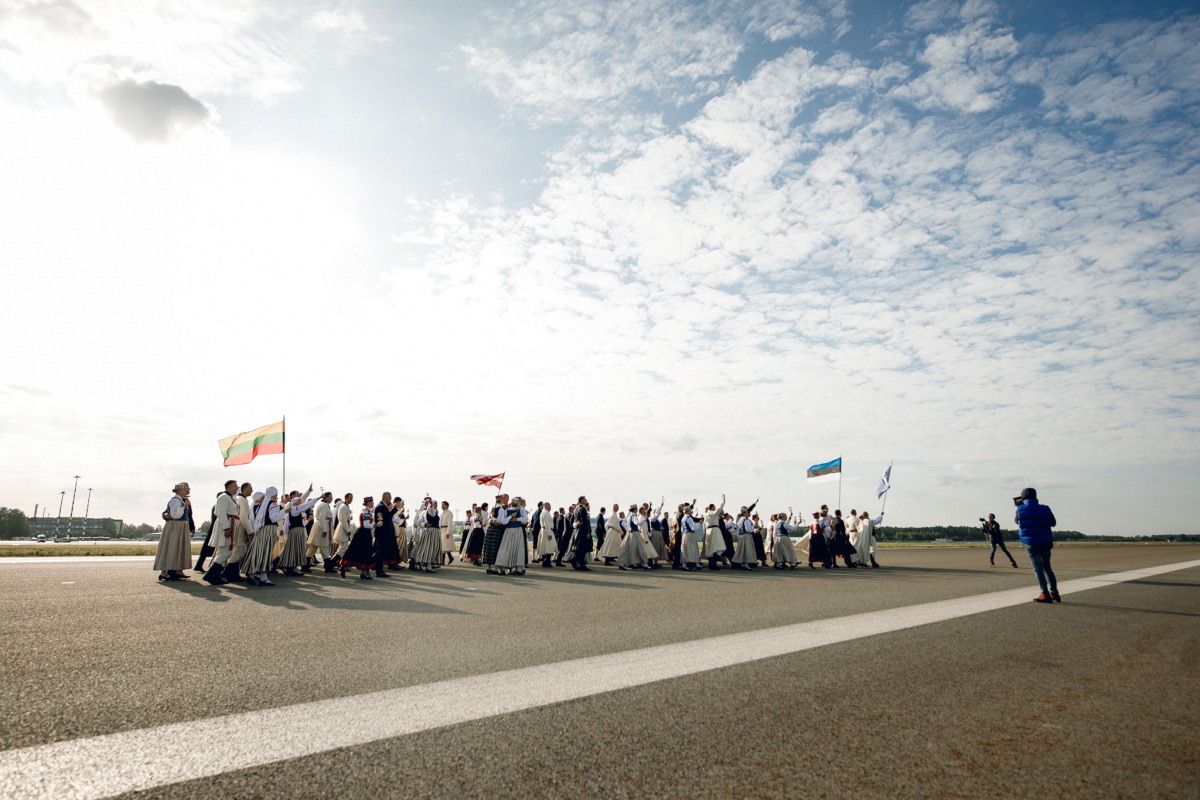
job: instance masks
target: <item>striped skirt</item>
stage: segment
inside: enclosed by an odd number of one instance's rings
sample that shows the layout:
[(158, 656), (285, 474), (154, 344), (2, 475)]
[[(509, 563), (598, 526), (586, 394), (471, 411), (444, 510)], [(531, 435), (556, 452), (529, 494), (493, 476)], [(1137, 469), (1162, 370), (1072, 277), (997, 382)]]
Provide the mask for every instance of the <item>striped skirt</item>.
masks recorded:
[(734, 554), (731, 561), (736, 564), (752, 565), (757, 563), (757, 556), (755, 545), (754, 536), (748, 533), (739, 535), (736, 545)]
[(299, 567), (305, 563), (307, 546), (307, 531), (302, 527), (288, 529), (278, 567), (283, 569)]
[(246, 575), (255, 575), (269, 571), (273, 560), (273, 553), (279, 527), (275, 524), (266, 524), (254, 534), (247, 551), (241, 562), (241, 572)]
[(414, 537), (413, 546), (410, 559), (421, 565), (437, 565), (441, 563), (441, 552), (439, 528), (420, 528)]
[(647, 549), (639, 533), (631, 531), (624, 536), (618, 558), (618, 566), (640, 566), (646, 563), (649, 558)]
[(500, 568), (513, 568), (524, 567), (526, 562), (525, 541), (522, 527), (505, 527), (502, 538), (493, 563)]
[(680, 544), (679, 559), (682, 564), (688, 565), (700, 563), (700, 552), (694, 536), (691, 532), (684, 531), (679, 534), (680, 538)]
[(410, 560), (409, 549), (409, 544), (407, 536), (407, 526), (394, 525), (395, 533), (397, 540), (399, 555), (399, 561), (402, 562)]
[(191, 569), (192, 565), (191, 554), (190, 531), (186, 520), (169, 520), (165, 525), (157, 546), (153, 568), (157, 571), (180, 571)]
[(790, 566), (798, 563), (796, 552), (790, 537), (785, 535), (775, 535), (771, 551), (771, 558), (775, 564), (787, 564)]
[(505, 528), (493, 524), (489, 524), (484, 535), (482, 551), (482, 562), (489, 565), (495, 564), (496, 556), (504, 536)]

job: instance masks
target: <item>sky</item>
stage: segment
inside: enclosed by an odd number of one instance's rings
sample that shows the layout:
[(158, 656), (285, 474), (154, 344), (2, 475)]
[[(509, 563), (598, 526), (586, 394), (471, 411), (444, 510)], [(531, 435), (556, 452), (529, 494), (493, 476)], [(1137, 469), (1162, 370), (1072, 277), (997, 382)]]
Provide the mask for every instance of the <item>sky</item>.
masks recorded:
[[(34, 511), (91, 488), (91, 515), (155, 523), (175, 481), (187, 480), (204, 508), (226, 479), (281, 486), (281, 457), (224, 469), (216, 440), (287, 417), (287, 487), (448, 499), (454, 508), (491, 498), (467, 476), (505, 471), (511, 493), (564, 506), (583, 493), (595, 504), (763, 499), (759, 510), (809, 512), (823, 503), (879, 513), (874, 488), (884, 467), (895, 462), (886, 518), (894, 525), (965, 525), (992, 511), (1006, 522), (1012, 496), (1033, 485), (1066, 529), (1101, 534), (1196, 532), (1189, 513), (1200, 475), (1200, 8), (1186, 3), (814, 2), (369, 2), (12, 0), (0, 6), (0, 319), (0, 505)], [(805, 468), (842, 455), (844, 483), (808, 486)]]

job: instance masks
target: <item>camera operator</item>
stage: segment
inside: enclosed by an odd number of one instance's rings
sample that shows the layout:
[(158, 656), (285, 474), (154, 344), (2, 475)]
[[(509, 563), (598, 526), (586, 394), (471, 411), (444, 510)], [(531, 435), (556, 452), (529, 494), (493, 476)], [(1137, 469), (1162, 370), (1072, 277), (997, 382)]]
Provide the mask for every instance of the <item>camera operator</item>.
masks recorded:
[(991, 550), (989, 558), (989, 562), (991, 566), (995, 566), (994, 559), (997, 548), (1003, 551), (1005, 555), (1009, 558), (1013, 567), (1017, 568), (1018, 566), (1010, 552), (1006, 548), (1000, 526), (995, 520), (995, 514), (988, 514), (987, 520), (980, 518), (984, 535), (991, 545)]
[(1042, 603), (1062, 602), (1057, 589), (1056, 578), (1050, 566), (1053, 537), (1051, 528), (1057, 525), (1055, 516), (1050, 508), (1039, 503), (1035, 488), (1026, 488), (1014, 501), (1016, 508), (1015, 520), (1019, 529), (1019, 535), (1035, 572), (1042, 594), (1034, 601)]

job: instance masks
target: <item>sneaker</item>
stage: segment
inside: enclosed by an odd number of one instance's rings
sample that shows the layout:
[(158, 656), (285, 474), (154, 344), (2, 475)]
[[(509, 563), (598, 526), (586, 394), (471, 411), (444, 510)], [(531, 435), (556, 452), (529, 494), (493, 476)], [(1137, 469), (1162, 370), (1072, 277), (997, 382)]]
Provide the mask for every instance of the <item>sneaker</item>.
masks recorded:
[(1060, 595), (1057, 591), (1052, 591), (1051, 596), (1054, 602), (1062, 603)]
[(1053, 598), (1044, 593), (1038, 596), (1035, 600), (1035, 602), (1042, 603), (1053, 603)]
[(1018, 566), (1017, 561), (1016, 563), (1014, 559), (1011, 564), (1013, 568), (1018, 568)]

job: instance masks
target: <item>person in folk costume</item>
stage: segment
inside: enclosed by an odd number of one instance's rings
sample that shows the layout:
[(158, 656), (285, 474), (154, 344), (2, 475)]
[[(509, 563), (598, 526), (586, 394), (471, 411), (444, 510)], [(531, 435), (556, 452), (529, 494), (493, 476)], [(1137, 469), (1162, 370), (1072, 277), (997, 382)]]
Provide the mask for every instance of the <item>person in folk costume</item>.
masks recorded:
[[(709, 562), (709, 570), (719, 570), (721, 561), (727, 561), (730, 554), (727, 545), (723, 525), (724, 509), (726, 498), (722, 494), (722, 501), (719, 507), (711, 503), (705, 511), (703, 520), (704, 528), (702, 557), (707, 558)], [(689, 517), (694, 523), (695, 519), (692, 513), (695, 500), (691, 506), (685, 506), (685, 514), (683, 518), (683, 524), (688, 525)]]
[(538, 532), (534, 555), (543, 568), (552, 568), (551, 561), (557, 553), (557, 544), (552, 533), (553, 517), (549, 503), (541, 502), (538, 505), (538, 511), (534, 514), (532, 522), (535, 530)]
[(189, 495), (191, 490), (186, 482), (181, 482), (174, 486), (173, 493), (162, 515), (164, 521), (163, 530), (157, 545), (154, 564), (154, 569), (159, 571), (158, 580), (163, 582), (189, 578), (183, 571), (192, 568), (190, 535), (194, 528)]
[(732, 558), (734, 551), (734, 545), (733, 547), (735, 521), (732, 515), (727, 512), (723, 512), (718, 522), (720, 532), (725, 547), (722, 559), (726, 566), (732, 566)]
[[(201, 546), (200, 552), (195, 564), (194, 569), (199, 573), (205, 573), (205, 580), (208, 581), (208, 576), (204, 568), (204, 563), (206, 559), (214, 555), (216, 548), (212, 543), (217, 517), (217, 504), (224, 492), (216, 494), (216, 502), (212, 505), (209, 527), (204, 540)], [(225, 485), (226, 493), (230, 484), (232, 483), (236, 492), (236, 481), (227, 481)]]
[(345, 577), (347, 569), (358, 569), (360, 573), (360, 580), (372, 580), (371, 571), (375, 563), (375, 549), (374, 538), (375, 518), (373, 497), (367, 496), (363, 500), (358, 517), (358, 527), (352, 530), (349, 544), (339, 562), (340, 576)]
[[(701, 552), (696, 536), (700, 523), (691, 513), (692, 505), (684, 504), (682, 515), (678, 518), (676, 538), (678, 542), (678, 552), (675, 557), (678, 563), (678, 568), (684, 571), (699, 570), (701, 565)], [(714, 556), (710, 561), (710, 565), (716, 561)], [(714, 536), (718, 544), (720, 536)]]
[(515, 510), (516, 516), (521, 528), (523, 568), (527, 567), (529, 562), (528, 536), (531, 522), (531, 517), (525, 498), (517, 497), (514, 501), (513, 506)]
[(264, 494), (255, 493), (253, 525), (253, 536), (241, 564), (241, 570), (251, 584), (262, 586), (271, 586), (275, 585), (267, 578), (274, 559), (274, 552), (280, 524), (287, 512), (279, 506), (278, 499), (278, 490), (274, 487), (269, 487)]
[(622, 512), (622, 527), (624, 535), (617, 562), (618, 569), (623, 571), (630, 567), (639, 567), (645, 570), (650, 571), (648, 550), (645, 543), (636, 527), (636, 516), (632, 506), (628, 515)]
[(669, 517), (664, 517), (663, 523), (668, 551), (668, 559), (673, 570), (681, 569), (681, 563), (679, 559), (681, 544), (681, 538), (680, 534), (683, 511), (685, 504), (680, 503), (677, 507), (676, 511), (671, 513)]
[(567, 509), (560, 507), (558, 511), (558, 520), (555, 535), (557, 547), (557, 552), (555, 562), (555, 566), (564, 566), (563, 559), (567, 549), (571, 532), (571, 524)]
[(354, 531), (352, 505), (354, 497), (352, 493), (347, 493), (344, 498), (336, 501), (334, 509), (335, 517), (334, 540), (337, 545), (337, 550), (332, 559), (334, 569), (338, 569), (341, 561), (348, 549), (353, 537)]
[(395, 498), (392, 504), (393, 516), (393, 528), (396, 538), (398, 553), (398, 560), (400, 564), (410, 562), (409, 567), (412, 569), (410, 548), (407, 533), (408, 515), (405, 509), (405, 504), (401, 498)]
[[(757, 513), (753, 513), (751, 519), (754, 526), (754, 530), (753, 534), (755, 547), (756, 559), (765, 568), (767, 565), (767, 557), (765, 543), (765, 539), (766, 529)], [(753, 509), (757, 503), (757, 498), (755, 502), (750, 508)]]
[(319, 500), (307, 501), (312, 489), (311, 484), (302, 496), (297, 492), (292, 492), (284, 521), (284, 547), (279, 556), (278, 568), (282, 569), (286, 575), (298, 576), (302, 574), (299, 568), (307, 562), (306, 554), (308, 533), (304, 520), (305, 515)]
[(572, 531), (566, 555), (568, 561), (576, 571), (591, 571), (587, 564), (588, 555), (593, 552), (594, 546), (588, 503), (585, 496), (580, 496), (573, 513)]
[(653, 569), (663, 566), (657, 562), (659, 558), (666, 559), (668, 556), (667, 543), (664, 537), (661, 521), (662, 502), (657, 510), (651, 511), (651, 503), (645, 503), (639, 511), (643, 532), (647, 537), (650, 548), (657, 554), (651, 561)]
[(496, 496), (495, 501), (487, 517), (485, 533), (482, 550), (481, 563), (487, 566), (487, 574), (505, 574), (496, 567), (496, 557), (504, 538), (509, 515), (505, 507), (508, 499), (507, 495), (501, 494)]
[(394, 513), (392, 505), (392, 496), (390, 492), (383, 492), (380, 501), (374, 508), (374, 527), (373, 531), (374, 543), (375, 571), (376, 577), (385, 578), (390, 574), (385, 571), (385, 567), (397, 569), (401, 566), (393, 521)]
[(735, 569), (748, 570), (758, 566), (757, 554), (754, 541), (754, 526), (748, 507), (743, 506), (740, 510), (736, 525), (736, 531), (738, 535), (732, 560)]
[(789, 507), (789, 515), (777, 514), (773, 517), (773, 522), (771, 532), (771, 556), (774, 567), (778, 569), (790, 568), (795, 569), (799, 563), (791, 537), (791, 533), (798, 527), (790, 522), (791, 509)]
[(543, 503), (539, 501), (536, 510), (531, 513), (529, 523), (529, 530), (531, 537), (531, 544), (535, 560), (540, 560), (540, 555), (538, 554), (541, 530), (541, 512), (543, 509)]
[(876, 568), (880, 566), (875, 559), (876, 547), (875, 531), (878, 524), (882, 522), (882, 515), (872, 521), (867, 511), (863, 511), (859, 519), (858, 535), (855, 542), (856, 552), (856, 562), (859, 566)]
[(607, 532), (607, 527), (604, 515), (604, 509), (602, 505), (599, 509), (596, 524), (596, 536), (597, 554), (603, 547)]
[(330, 505), (332, 498), (332, 492), (325, 492), (316, 500), (312, 515), (312, 520), (309, 524), (306, 545), (305, 561), (302, 571), (307, 571), (316, 565), (316, 555), (320, 552), (325, 573), (334, 572), (330, 563), (330, 548), (333, 518), (333, 511)]
[(847, 568), (853, 568), (857, 566), (854, 562), (855, 549), (851, 543), (846, 530), (846, 524), (842, 517), (842, 513), (839, 509), (834, 511), (834, 517), (830, 524), (833, 534), (831, 539), (832, 545), (831, 554), (834, 560), (834, 565), (837, 566), (836, 557), (842, 557)]
[(597, 559), (603, 559), (604, 565), (611, 566), (620, 555), (623, 543), (623, 532), (619, 515), (619, 505), (614, 503), (605, 523), (606, 529), (603, 543), (597, 552)]
[(463, 554), (463, 560), (471, 561), (476, 567), (482, 564), (485, 536), (485, 527), (489, 520), (488, 504), (486, 502), (477, 508), (471, 519), (469, 538), (464, 535)]
[(418, 571), (433, 572), (441, 566), (442, 552), (440, 537), (440, 519), (437, 503), (427, 496), (417, 516), (417, 529), (410, 558)]
[(503, 495), (502, 505), (495, 519), (504, 526), (502, 539), (496, 554), (494, 564), (498, 574), (505, 574), (505, 569), (511, 575), (523, 575), (525, 571), (525, 563), (526, 557), (523, 530), (519, 517), (518, 506), (510, 501), (508, 495)]
[[(825, 533), (827, 526), (827, 520), (821, 517), (821, 511), (813, 513), (813, 521), (810, 526), (810, 531), (806, 536), (808, 547), (807, 551), (809, 569), (815, 569), (815, 564), (820, 563), (825, 568), (829, 568), (833, 565), (829, 553), (828, 540)], [(801, 544), (802, 550), (805, 543), (803, 538)]]
[(453, 566), (454, 543), (453, 539), (454, 525), (454, 516), (447, 501), (442, 501), (439, 519), (439, 539), (441, 554), (439, 561), (439, 565), (443, 562)]
[(857, 543), (860, 524), (860, 520), (856, 509), (851, 509), (849, 514), (845, 521), (846, 531), (849, 544), (854, 551), (852, 558), (856, 566), (858, 565), (856, 541)]
[[(234, 550), (234, 539), (239, 518), (239, 510), (235, 496), (238, 486), (235, 480), (225, 482), (224, 491), (218, 495), (213, 510), (213, 518), (210, 528), (210, 539), (213, 543), (213, 562), (203, 579), (213, 585), (219, 585), (229, 582), (224, 579), (223, 574)], [(201, 569), (198, 561), (197, 570)]]
[(233, 525), (234, 530), (232, 552), (221, 577), (228, 583), (241, 583), (246, 581), (240, 570), (241, 562), (247, 553), (253, 534), (253, 507), (251, 499), (253, 488), (249, 482), (242, 484), (234, 499), (238, 518)]

